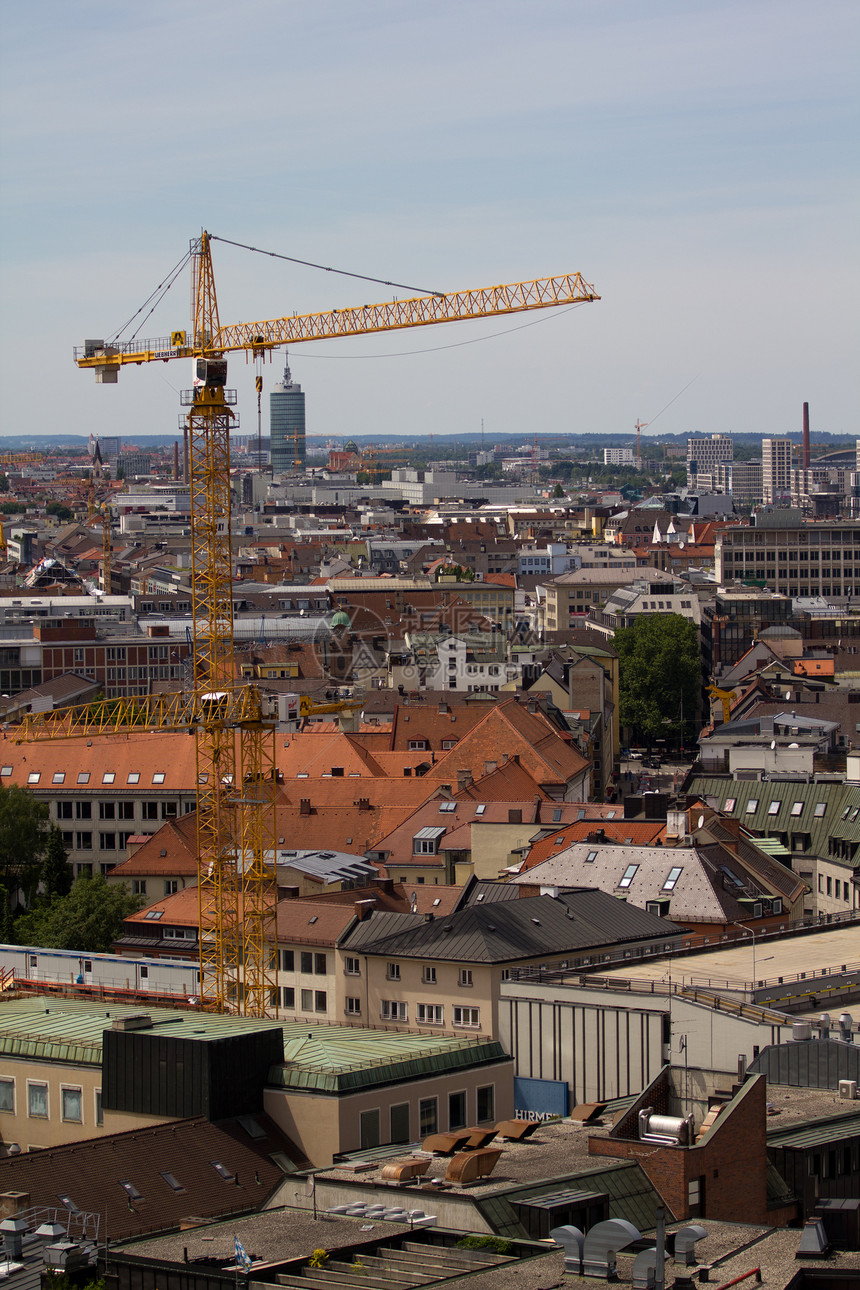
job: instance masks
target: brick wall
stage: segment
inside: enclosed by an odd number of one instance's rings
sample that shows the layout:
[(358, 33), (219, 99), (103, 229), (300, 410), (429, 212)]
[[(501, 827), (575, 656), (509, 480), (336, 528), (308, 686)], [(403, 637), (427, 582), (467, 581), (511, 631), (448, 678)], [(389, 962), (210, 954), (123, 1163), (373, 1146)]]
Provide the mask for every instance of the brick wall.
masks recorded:
[[(749, 1080), (727, 1106), (701, 1143), (692, 1147), (655, 1145), (632, 1137), (589, 1138), (589, 1154), (632, 1160), (638, 1162), (677, 1221), (691, 1218), (688, 1200), (690, 1182), (700, 1179), (704, 1206), (698, 1216), (715, 1220), (754, 1223), (768, 1223), (766, 1187), (766, 1079), (756, 1076)], [(623, 1127), (629, 1132), (632, 1109), (616, 1131)]]

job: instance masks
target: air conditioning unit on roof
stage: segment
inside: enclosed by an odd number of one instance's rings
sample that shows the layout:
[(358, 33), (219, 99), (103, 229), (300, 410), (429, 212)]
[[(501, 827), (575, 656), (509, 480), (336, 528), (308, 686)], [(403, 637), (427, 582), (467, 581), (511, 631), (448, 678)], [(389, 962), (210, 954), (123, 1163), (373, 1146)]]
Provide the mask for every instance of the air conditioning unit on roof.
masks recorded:
[(838, 1094), (841, 1099), (854, 1100), (857, 1098), (857, 1080), (844, 1079), (838, 1082)]

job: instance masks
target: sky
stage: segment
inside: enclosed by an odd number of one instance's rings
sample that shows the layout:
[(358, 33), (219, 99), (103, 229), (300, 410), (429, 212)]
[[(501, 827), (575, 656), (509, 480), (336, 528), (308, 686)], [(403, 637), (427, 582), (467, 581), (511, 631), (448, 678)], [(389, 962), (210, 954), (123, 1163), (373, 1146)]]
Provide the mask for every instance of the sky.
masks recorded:
[[(806, 400), (813, 430), (858, 436), (857, 165), (860, 7), (852, 0), (451, 0), (195, 0), (107, 5), (89, 0), (33, 0), (0, 6), (0, 434), (120, 434), (127, 441), (176, 432), (190, 364), (180, 361), (122, 369), (117, 386), (101, 386), (72, 363), (73, 345), (113, 334), (139, 311), (204, 228), (217, 237), (424, 290), (450, 291), (578, 271), (602, 298), (584, 306), (292, 347), (288, 362), (307, 395), (307, 433), (338, 440), (355, 435), (485, 434), (632, 433), (637, 418), (654, 434), (752, 432), (767, 435), (799, 430)], [(411, 295), (214, 243), (213, 254), (221, 323), (260, 320)], [(186, 272), (152, 316), (134, 319), (142, 338), (189, 326), (190, 280)], [(240, 432), (257, 433), (254, 366), (234, 354), (227, 383), (239, 391)], [(283, 375), (283, 356), (263, 371), (266, 391)]]

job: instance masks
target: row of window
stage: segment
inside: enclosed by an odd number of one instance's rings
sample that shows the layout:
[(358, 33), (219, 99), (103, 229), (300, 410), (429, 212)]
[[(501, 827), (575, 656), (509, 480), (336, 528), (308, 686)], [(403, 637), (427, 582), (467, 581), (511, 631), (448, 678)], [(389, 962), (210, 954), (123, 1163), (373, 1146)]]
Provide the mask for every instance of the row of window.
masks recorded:
[[(88, 771), (78, 771), (76, 778), (76, 783), (82, 785), (89, 784), (92, 774)], [(136, 785), (140, 783), (141, 773), (137, 771), (130, 771), (126, 777), (126, 785)], [(160, 785), (165, 783), (166, 777), (166, 772), (153, 772), (151, 778), (152, 785)], [(52, 784), (61, 785), (65, 783), (66, 771), (53, 772), (51, 779)], [(116, 780), (116, 771), (104, 771), (102, 777), (102, 784), (114, 784)], [(2, 765), (0, 769), (0, 777), (6, 778), (12, 776), (14, 768), (10, 765)], [(41, 771), (32, 771), (28, 776), (28, 783), (33, 784), (39, 783), (41, 778)]]
[(842, 890), (841, 899), (846, 902), (851, 901), (851, 887), (849, 882), (823, 875), (819, 874), (818, 879), (818, 889), (820, 894), (825, 894), (836, 899), (840, 899), (840, 881)]
[[(48, 1082), (26, 1079), (27, 1116), (33, 1119), (50, 1119), (50, 1092)], [(61, 1119), (65, 1122), (84, 1124), (83, 1089), (79, 1086), (62, 1084), (59, 1090)], [(16, 1082), (14, 1077), (0, 1077), (0, 1112), (16, 1114)], [(101, 1090), (94, 1090), (94, 1123), (97, 1127), (103, 1124)]]
[[(799, 800), (793, 802), (791, 806), (790, 815), (796, 818), (802, 816), (805, 807), (810, 804)], [(768, 816), (775, 816), (786, 803), (778, 799), (772, 799), (769, 803), (767, 812)], [(751, 798), (747, 801), (744, 813), (748, 815), (754, 814), (758, 809), (761, 800), (757, 798)], [(827, 806), (827, 802), (817, 802), (814, 807), (813, 818), (820, 819), (825, 817)], [(725, 814), (730, 815), (734, 813), (737, 802), (736, 797), (728, 797), (723, 808)], [(842, 818), (846, 818), (851, 809), (850, 805), (844, 810)], [(854, 819), (860, 811), (860, 807), (856, 809)]]
[[(454, 1027), (461, 1028), (478, 1029), (480, 1025), (480, 1009), (476, 1007), (468, 1007), (456, 1005), (452, 1009), (452, 1023)], [(416, 1008), (416, 1020), (418, 1024), (444, 1026), (444, 1006), (431, 1003), (417, 1003)], [(382, 1000), (380, 1014), (382, 1021), (408, 1022), (408, 1004), (402, 1000)], [(361, 1015), (361, 1001), (357, 998), (346, 1000), (346, 1011), (348, 1015), (357, 1016)]]

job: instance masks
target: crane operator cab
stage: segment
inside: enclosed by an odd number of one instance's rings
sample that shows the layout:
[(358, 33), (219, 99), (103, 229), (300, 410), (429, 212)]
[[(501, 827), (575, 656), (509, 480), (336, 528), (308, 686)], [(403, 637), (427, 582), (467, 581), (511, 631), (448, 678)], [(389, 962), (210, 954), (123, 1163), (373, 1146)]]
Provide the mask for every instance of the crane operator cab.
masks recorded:
[(221, 389), (226, 385), (227, 375), (227, 360), (197, 357), (193, 361), (193, 383), (195, 391), (205, 389)]

